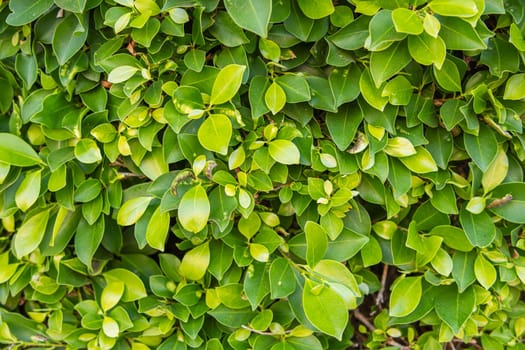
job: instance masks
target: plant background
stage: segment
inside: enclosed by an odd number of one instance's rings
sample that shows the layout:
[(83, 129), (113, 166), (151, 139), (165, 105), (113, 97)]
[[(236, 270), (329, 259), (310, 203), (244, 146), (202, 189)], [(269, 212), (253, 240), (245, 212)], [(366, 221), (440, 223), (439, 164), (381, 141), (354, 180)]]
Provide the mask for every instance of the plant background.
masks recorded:
[(525, 280), (524, 235), (525, 205), (523, 116), (525, 112), (525, 3), (520, 0), (156, 0), (1, 0), (0, 15), (0, 342), (10, 349), (263, 349), (280, 350), (368, 348), (461, 349), (524, 349), (525, 307), (522, 298)]

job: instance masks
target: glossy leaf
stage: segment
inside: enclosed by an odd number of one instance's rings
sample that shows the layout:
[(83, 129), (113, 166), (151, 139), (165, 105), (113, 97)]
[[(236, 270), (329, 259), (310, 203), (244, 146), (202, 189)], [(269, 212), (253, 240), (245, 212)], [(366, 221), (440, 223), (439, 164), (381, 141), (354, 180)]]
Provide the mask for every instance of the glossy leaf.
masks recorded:
[(196, 233), (204, 229), (210, 215), (210, 203), (206, 192), (202, 186), (196, 185), (186, 192), (181, 199), (177, 214), (179, 221), (183, 228), (191, 232)]
[(0, 144), (0, 161), (1, 161), (10, 165), (24, 167), (36, 165), (42, 162), (38, 155), (31, 146), (18, 136), (6, 133), (0, 133), (0, 137), (2, 141)]
[[(221, 104), (227, 102), (233, 98), (239, 89), (242, 81), (242, 77), (246, 68), (247, 67), (235, 64), (230, 64), (221, 69), (218, 74), (213, 84), (210, 99), (210, 104)], [(250, 4), (250, 1), (246, 2)]]
[(230, 119), (226, 116), (222, 114), (215, 114), (206, 118), (200, 127), (197, 134), (200, 144), (205, 148), (211, 151), (219, 153), (224, 155), (227, 154), (229, 144), (232, 134), (232, 125)]

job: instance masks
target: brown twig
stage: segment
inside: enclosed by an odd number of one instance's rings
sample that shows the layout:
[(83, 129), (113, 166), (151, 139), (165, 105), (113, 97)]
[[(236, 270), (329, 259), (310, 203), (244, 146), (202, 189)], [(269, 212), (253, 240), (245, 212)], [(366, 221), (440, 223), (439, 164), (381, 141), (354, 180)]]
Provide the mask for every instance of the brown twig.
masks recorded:
[[(361, 313), (358, 309), (357, 309), (353, 311), (353, 313), (354, 317), (360, 322), (367, 327), (368, 330), (373, 331), (377, 328)], [(386, 344), (390, 345), (391, 346), (395, 346), (403, 350), (410, 350), (410, 347), (399, 343), (392, 339), (390, 338), (386, 340)]]
[(388, 275), (388, 269), (389, 267), (386, 263), (383, 268), (383, 270), (381, 280), (381, 287), (377, 294), (376, 299), (376, 305), (380, 307), (382, 310), (382, 304), (384, 301), (384, 293), (386, 288), (386, 284)]

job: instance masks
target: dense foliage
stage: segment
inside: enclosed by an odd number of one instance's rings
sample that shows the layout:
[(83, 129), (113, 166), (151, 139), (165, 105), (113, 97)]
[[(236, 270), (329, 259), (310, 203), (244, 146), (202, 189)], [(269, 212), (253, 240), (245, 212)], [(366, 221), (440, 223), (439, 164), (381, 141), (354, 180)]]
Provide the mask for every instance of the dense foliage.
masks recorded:
[(525, 111), (525, 3), (520, 0), (0, 0), (0, 343), (21, 348), (311, 350), (356, 347), (434, 349), (443, 348), (524, 349), (525, 305), (521, 298), (525, 285), (525, 203), (523, 118)]

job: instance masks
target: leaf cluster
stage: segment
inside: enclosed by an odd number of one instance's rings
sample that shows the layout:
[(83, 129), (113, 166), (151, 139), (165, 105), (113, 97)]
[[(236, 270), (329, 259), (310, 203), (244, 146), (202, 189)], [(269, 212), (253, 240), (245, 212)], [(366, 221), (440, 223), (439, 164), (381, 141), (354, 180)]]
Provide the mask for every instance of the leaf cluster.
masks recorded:
[(525, 288), (525, 202), (523, 118), (525, 114), (525, 2), (516, 0), (2, 0), (0, 8), (0, 342), (14, 349), (35, 348), (144, 350), (149, 349), (321, 350), (353, 347), (439, 349), (447, 343), (453, 348), (524, 349), (525, 307), (522, 296)]

